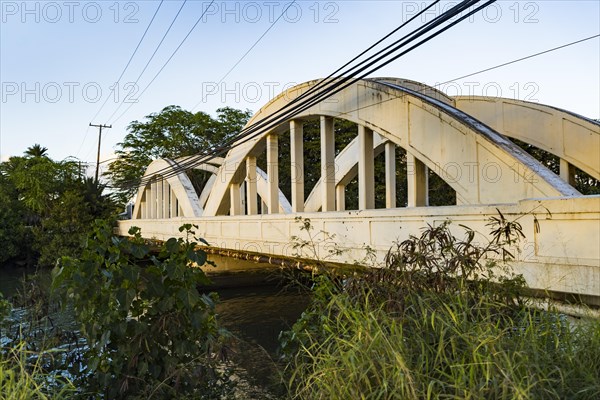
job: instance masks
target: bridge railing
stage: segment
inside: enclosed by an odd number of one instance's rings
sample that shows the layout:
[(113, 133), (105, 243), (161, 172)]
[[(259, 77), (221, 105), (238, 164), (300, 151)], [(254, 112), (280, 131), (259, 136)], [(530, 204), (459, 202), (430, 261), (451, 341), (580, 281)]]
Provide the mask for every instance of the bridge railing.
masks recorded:
[[(523, 274), (531, 288), (584, 296), (592, 304), (600, 305), (600, 215), (600, 195), (587, 197), (526, 200), (513, 204), (484, 206), (423, 207), (320, 213), (286, 214), (145, 220), (119, 221), (118, 234), (126, 235), (130, 226), (139, 226), (144, 237), (163, 240), (180, 235), (179, 226), (184, 223), (198, 224), (197, 234), (216, 247), (226, 249), (289, 257), (300, 256), (310, 258), (330, 257), (331, 262), (353, 263), (364, 258), (367, 246), (374, 249), (380, 263), (394, 242), (405, 240), (411, 235), (418, 235), (427, 224), (434, 226), (450, 219), (457, 235), (464, 234), (460, 224), (467, 226), (476, 231), (483, 244), (488, 239), (489, 228), (486, 224), (491, 216), (496, 216), (498, 208), (508, 220), (518, 219), (523, 228), (524, 237), (515, 253), (517, 258), (512, 264), (515, 272)], [(299, 215), (310, 220), (315, 232), (323, 231), (336, 236), (332, 242), (316, 238), (315, 247), (317, 254), (305, 253), (297, 255), (291, 236), (307, 239), (307, 234), (295, 218)], [(331, 256), (330, 251), (334, 243), (343, 252)]]

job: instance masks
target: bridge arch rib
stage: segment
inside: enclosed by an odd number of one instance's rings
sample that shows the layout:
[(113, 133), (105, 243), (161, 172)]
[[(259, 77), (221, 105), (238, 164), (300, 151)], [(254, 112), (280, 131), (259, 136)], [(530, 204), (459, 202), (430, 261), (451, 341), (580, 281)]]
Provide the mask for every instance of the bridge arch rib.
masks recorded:
[[(186, 157), (174, 161), (167, 159), (157, 159), (150, 164), (145, 173), (144, 179), (153, 178), (148, 184), (138, 189), (132, 219), (154, 219), (180, 217), (199, 217), (203, 215), (203, 208), (215, 183), (219, 169), (223, 162), (222, 158), (211, 159), (211, 164), (201, 164), (194, 168), (211, 173), (199, 196), (197, 194), (188, 176), (183, 172), (164, 179), (158, 172), (163, 172), (169, 168), (173, 168), (179, 162), (185, 161)], [(266, 199), (268, 190), (268, 176), (262, 169), (256, 167), (257, 194)], [(279, 213), (291, 213), (291, 206), (283, 193), (279, 190)]]
[[(410, 156), (432, 169), (442, 171), (452, 170), (454, 175), (445, 177), (446, 182), (455, 190), (461, 204), (513, 203), (526, 198), (572, 196), (580, 195), (577, 191), (503, 136), (481, 122), (451, 106), (449, 101), (437, 100), (410, 89), (395, 85), (389, 77), (380, 81), (362, 80), (341, 91), (332, 98), (315, 105), (296, 116), (295, 120), (319, 117), (346, 119), (377, 133), (388, 141), (404, 148)], [(223, 165), (217, 174), (216, 182), (206, 203), (204, 215), (219, 215), (223, 213), (229, 200), (230, 185), (244, 175), (243, 167), (247, 158), (256, 156), (264, 147), (264, 142), (289, 128), (284, 124), (234, 148), (228, 154)], [(249, 125), (274, 113), (292, 99), (311, 89), (318, 81), (311, 81), (290, 89), (267, 104), (251, 119)]]
[(561, 161), (561, 170), (559, 175), (569, 182), (570, 167), (575, 166), (595, 179), (600, 181), (600, 158), (597, 152), (590, 151), (590, 149), (600, 149), (600, 123), (570, 112), (543, 104), (511, 99), (473, 96), (459, 96), (454, 98), (456, 107), (479, 120), (508, 137), (514, 138), (539, 148), (558, 157)]
[(175, 167), (177, 163), (172, 160), (166, 159), (156, 159), (147, 168), (144, 175), (144, 180), (154, 177), (147, 184), (139, 188), (137, 194), (132, 219), (148, 219), (182, 217), (197, 217), (201, 216), (203, 211), (193, 185), (185, 173), (178, 174), (165, 179), (159, 174)]

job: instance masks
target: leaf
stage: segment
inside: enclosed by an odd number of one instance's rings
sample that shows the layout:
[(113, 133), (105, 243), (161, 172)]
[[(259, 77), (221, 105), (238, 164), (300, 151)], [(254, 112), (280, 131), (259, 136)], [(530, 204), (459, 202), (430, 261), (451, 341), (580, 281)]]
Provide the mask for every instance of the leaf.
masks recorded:
[(177, 252), (179, 249), (179, 242), (178, 240), (174, 238), (171, 238), (167, 240), (167, 241), (164, 245), (164, 246), (168, 252), (172, 254)]
[(131, 254), (136, 258), (141, 259), (145, 257), (149, 252), (149, 248), (147, 245), (141, 244), (134, 244), (131, 249)]
[(207, 259), (207, 253), (202, 250), (195, 250), (198, 261), (198, 265), (201, 266), (205, 264)]

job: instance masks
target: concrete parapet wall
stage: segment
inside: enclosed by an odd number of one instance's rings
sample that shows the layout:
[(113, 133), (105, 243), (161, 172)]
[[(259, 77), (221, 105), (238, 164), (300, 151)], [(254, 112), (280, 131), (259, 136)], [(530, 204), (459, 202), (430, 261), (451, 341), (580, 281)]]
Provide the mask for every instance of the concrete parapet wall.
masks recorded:
[[(423, 207), (317, 213), (303, 213), (301, 217), (310, 219), (315, 237), (315, 255), (311, 250), (300, 254), (294, 248), (292, 236), (308, 239), (307, 234), (296, 219), (299, 214), (283, 214), (139, 220), (119, 221), (117, 233), (124, 236), (132, 225), (140, 227), (144, 237), (162, 240), (182, 235), (177, 229), (184, 223), (198, 224), (197, 235), (205, 239), (214, 247), (280, 256), (328, 259), (333, 262), (352, 263), (365, 257), (367, 246), (375, 250), (378, 262), (382, 261), (389, 248), (396, 242), (403, 241), (411, 235), (419, 235), (426, 224), (437, 225), (446, 220), (452, 220), (451, 228), (462, 238), (464, 230), (459, 225), (465, 225), (476, 231), (482, 244), (489, 240), (489, 218), (497, 215), (498, 208), (508, 220), (518, 219), (526, 238), (520, 243), (513, 266), (515, 272), (523, 274), (532, 289), (586, 296), (588, 303), (600, 305), (600, 195), (571, 198), (530, 199), (511, 204), (442, 207)], [(330, 254), (335, 242), (336, 246), (344, 251), (340, 255)], [(332, 240), (325, 240), (322, 231), (335, 236)]]

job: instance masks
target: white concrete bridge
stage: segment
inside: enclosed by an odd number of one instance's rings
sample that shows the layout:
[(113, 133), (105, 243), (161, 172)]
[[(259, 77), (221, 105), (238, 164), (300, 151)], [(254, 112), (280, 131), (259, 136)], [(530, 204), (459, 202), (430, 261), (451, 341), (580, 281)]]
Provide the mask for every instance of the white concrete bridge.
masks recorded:
[[(230, 150), (226, 157), (196, 167), (212, 174), (203, 188), (197, 192), (185, 172), (163, 179), (161, 175), (177, 164), (174, 160), (155, 160), (145, 173), (147, 185), (139, 189), (132, 219), (119, 222), (119, 232), (125, 236), (130, 226), (140, 226), (144, 237), (162, 239), (180, 235), (178, 228), (184, 223), (198, 224), (197, 234), (217, 248), (279, 256), (295, 256), (291, 236), (307, 237), (295, 217), (309, 218), (317, 233), (321, 230), (335, 235), (338, 246), (346, 251), (331, 257), (331, 261), (351, 263), (364, 257), (366, 246), (374, 249), (380, 261), (393, 243), (418, 234), (427, 223), (434, 225), (450, 218), (456, 230), (461, 223), (481, 233), (481, 240), (488, 233), (487, 220), (499, 210), (510, 219), (520, 218), (526, 238), (513, 265), (516, 272), (523, 274), (532, 288), (579, 296), (590, 304), (600, 305), (600, 196), (584, 196), (573, 187), (575, 168), (600, 181), (600, 126), (597, 122), (550, 106), (503, 98), (449, 97), (433, 88), (408, 80), (384, 78), (359, 81), (279, 125)], [(320, 119), (321, 178), (306, 198), (303, 123)], [(456, 205), (429, 208), (428, 170), (433, 170), (456, 192)], [(274, 113), (293, 99), (315, 86), (318, 80), (296, 86), (270, 101), (250, 120), (249, 125)], [(408, 207), (397, 207), (396, 190), (397, 164), (395, 154), (398, 148), (406, 150)], [(518, 139), (555, 155), (560, 161), (560, 175), (555, 174), (507, 138)], [(358, 125), (358, 136), (335, 156), (334, 119), (348, 120)], [(383, 152), (385, 156), (386, 207), (375, 209), (375, 185), (374, 158)], [(346, 186), (358, 176), (358, 210), (346, 210)], [(281, 166), (278, 141), (283, 134), (290, 135), (290, 163)], [(278, 175), (284, 167), (291, 170), (290, 197), (286, 197), (280, 186)], [(330, 243), (318, 241), (316, 249), (320, 257), (326, 257)], [(266, 153), (266, 172), (257, 167), (257, 158)], [(302, 257), (314, 257), (311, 251)]]

